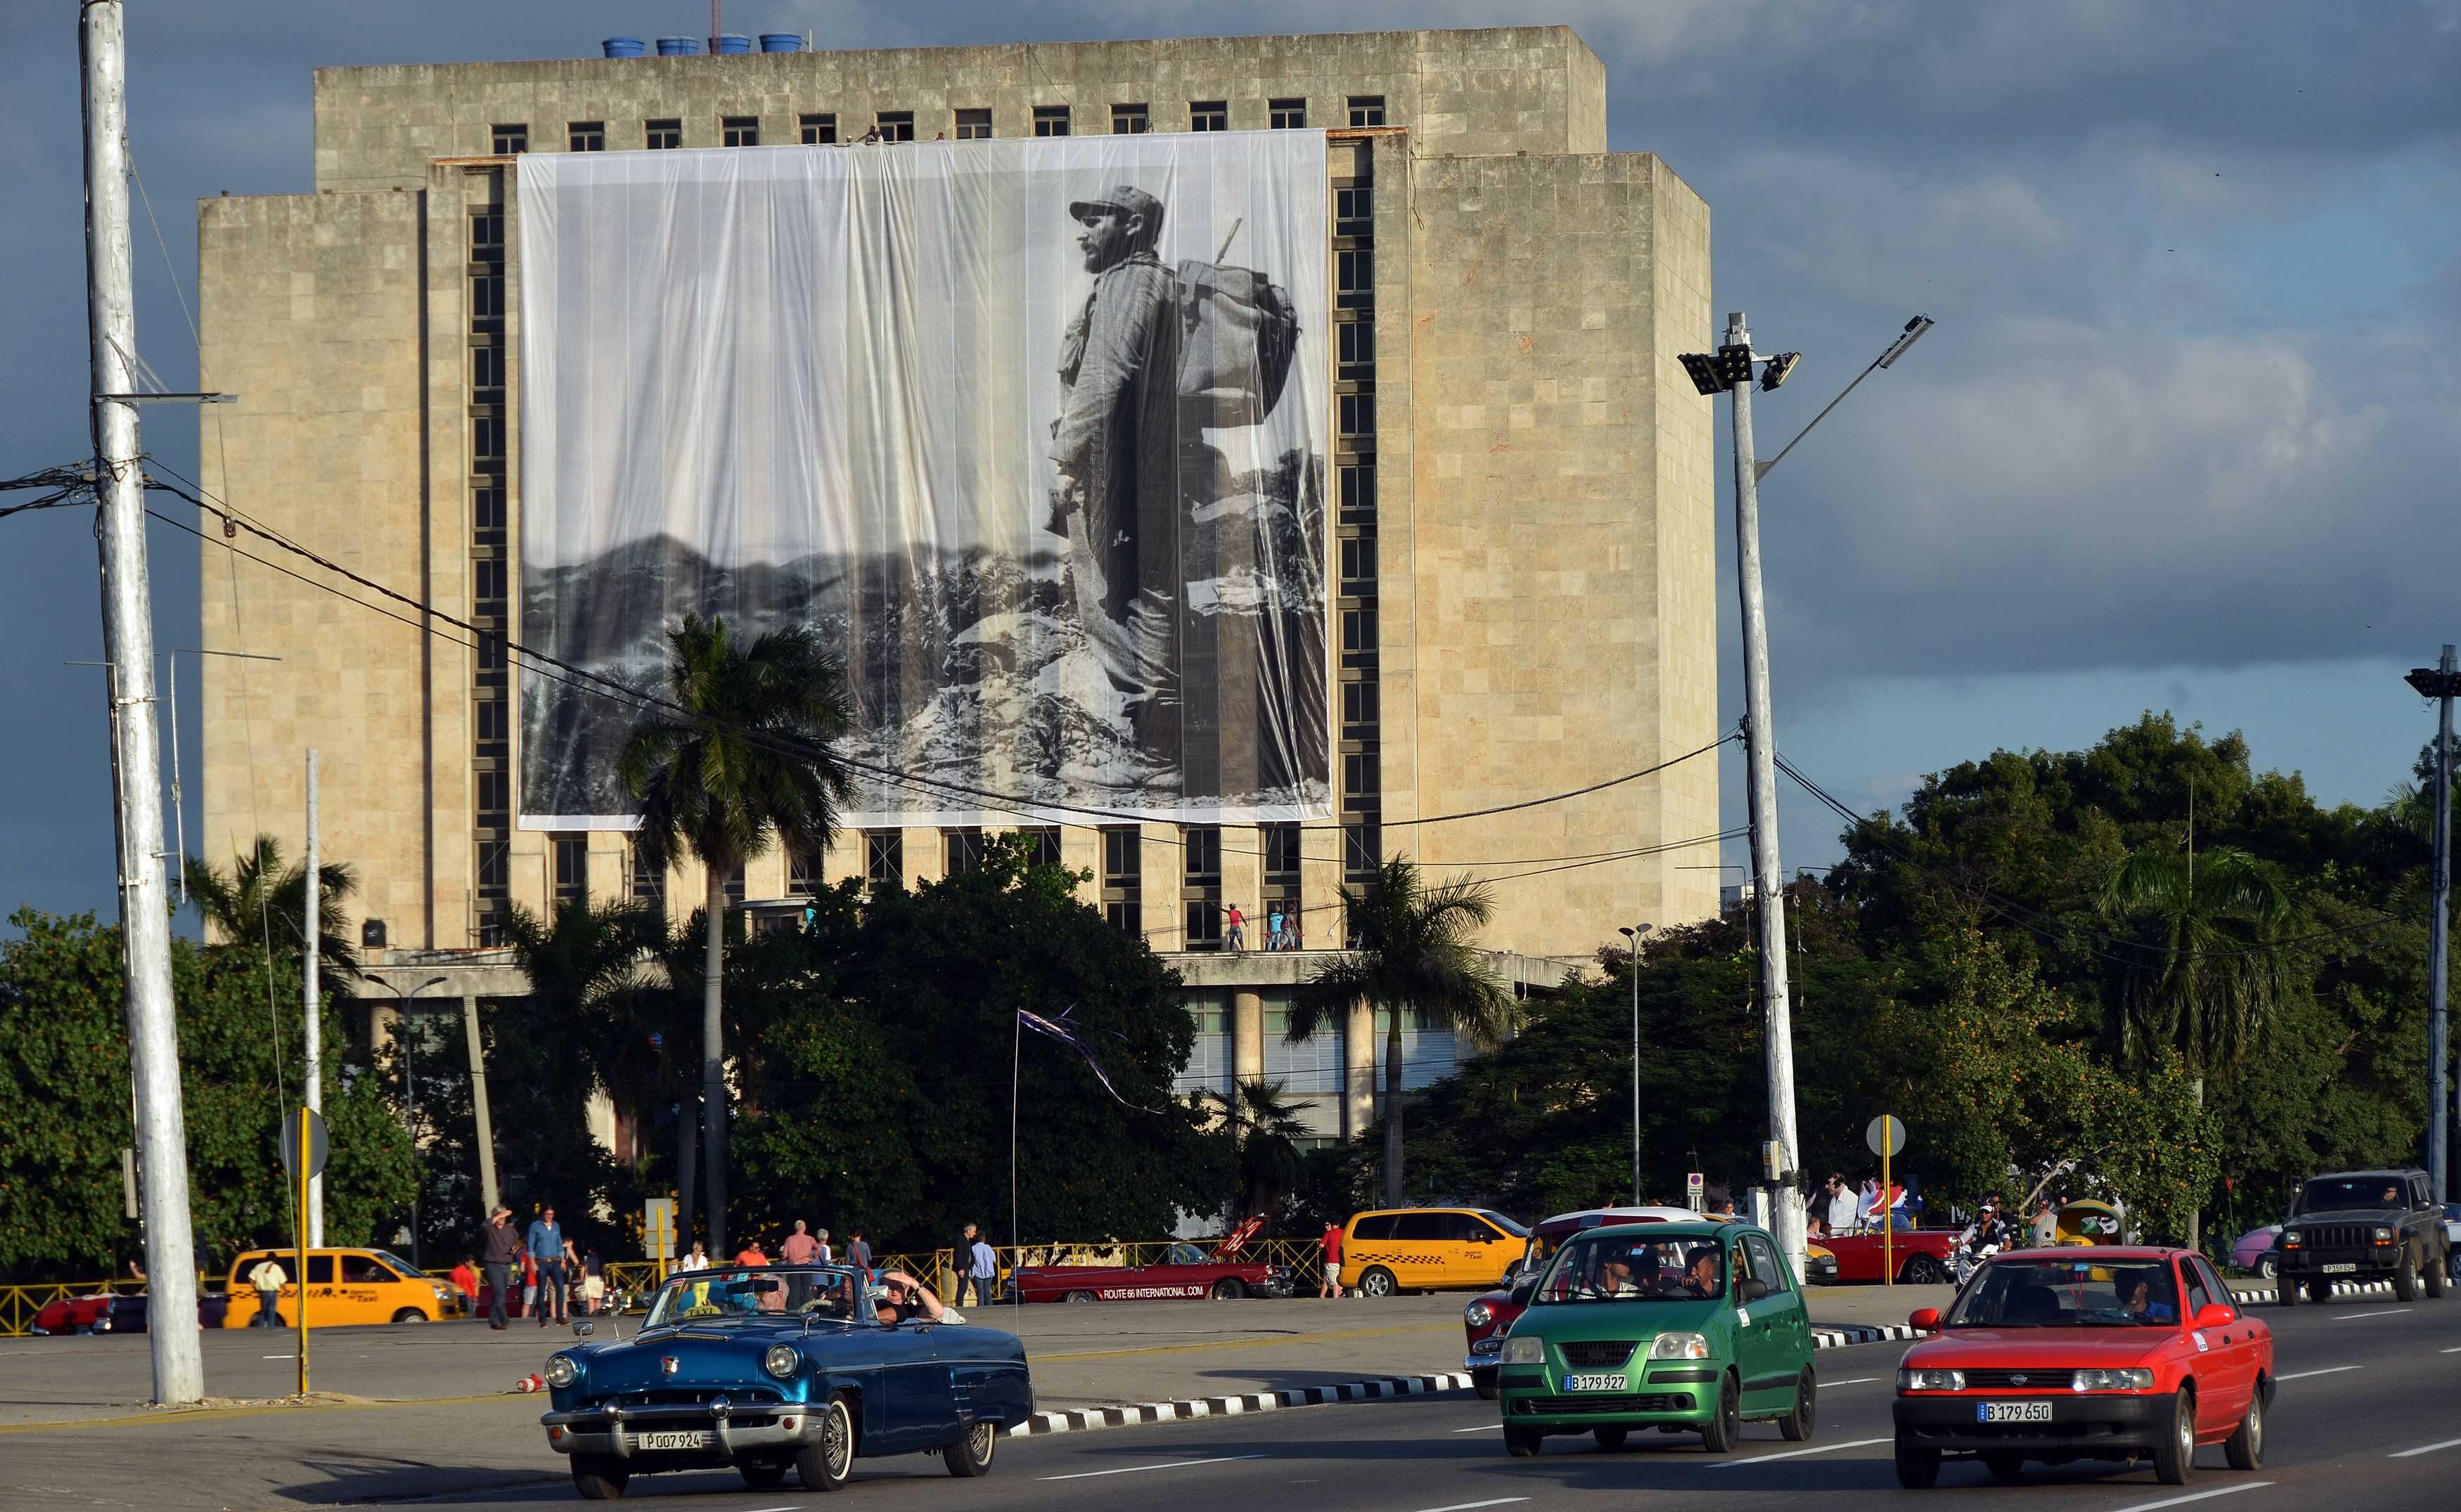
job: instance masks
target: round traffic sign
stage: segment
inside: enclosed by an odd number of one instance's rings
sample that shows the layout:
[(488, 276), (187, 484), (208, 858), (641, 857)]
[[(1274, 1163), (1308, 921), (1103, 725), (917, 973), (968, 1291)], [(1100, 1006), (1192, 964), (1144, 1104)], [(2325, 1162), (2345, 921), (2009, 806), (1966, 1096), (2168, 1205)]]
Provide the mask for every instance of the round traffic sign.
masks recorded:
[(320, 1116), (312, 1111), (298, 1110), (284, 1117), (281, 1138), (281, 1159), (287, 1173), (295, 1181), (299, 1179), (299, 1140), (303, 1111), (309, 1133), (307, 1176), (311, 1179), (321, 1175), (326, 1167), (329, 1150), (326, 1126)]
[(1893, 1158), (1904, 1149), (1906, 1135), (1905, 1127), (1900, 1120), (1890, 1115), (1882, 1115), (1871, 1120), (1866, 1132), (1867, 1145), (1874, 1154)]

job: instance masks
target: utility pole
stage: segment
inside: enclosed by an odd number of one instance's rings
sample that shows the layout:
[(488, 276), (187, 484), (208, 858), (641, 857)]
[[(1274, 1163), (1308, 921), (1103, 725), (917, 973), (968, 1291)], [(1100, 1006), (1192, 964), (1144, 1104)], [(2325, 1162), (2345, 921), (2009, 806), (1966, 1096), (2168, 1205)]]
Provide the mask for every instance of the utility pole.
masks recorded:
[(2447, 1092), (2448, 1017), (2448, 922), (2450, 878), (2450, 809), (2453, 698), (2461, 680), (2454, 646), (2445, 645), (2437, 669), (2413, 669), (2406, 680), (2422, 694), (2439, 701), (2434, 803), (2433, 866), (2430, 888), (2428, 1162), (2430, 1183), (2438, 1204), (2451, 1202)]
[(84, 115), (93, 436), (99, 503), (96, 523), (108, 677), (125, 1006), (128, 1023), (151, 1319), (148, 1334), (154, 1400), (170, 1406), (197, 1402), (203, 1394), (180, 1060), (171, 969), (169, 903), (163, 870), (159, 719), (151, 692), (154, 659), (139, 427), (128, 185), (124, 16), (118, 0), (87, 0), (79, 14)]
[(1639, 973), (1643, 937), (1655, 926), (1646, 923), (1618, 929), (1630, 939), (1632, 951), (1630, 969), (1632, 980), (1631, 1007), (1632, 1127), (1632, 1202), (1635, 1208), (1643, 1204), (1639, 1074)]
[(476, 995), (465, 995), (460, 1002), (473, 1097), (475, 1132), (480, 1166), (482, 1224), (490, 1220), (500, 1203), (482, 1030)]
[[(306, 822), (303, 936), (304, 1074), (306, 1106), (321, 1118), (320, 923), (321, 919), (317, 749), (310, 747), (306, 752)], [(309, 1180), (307, 1220), (309, 1247), (323, 1247), (323, 1183), (321, 1172)]]

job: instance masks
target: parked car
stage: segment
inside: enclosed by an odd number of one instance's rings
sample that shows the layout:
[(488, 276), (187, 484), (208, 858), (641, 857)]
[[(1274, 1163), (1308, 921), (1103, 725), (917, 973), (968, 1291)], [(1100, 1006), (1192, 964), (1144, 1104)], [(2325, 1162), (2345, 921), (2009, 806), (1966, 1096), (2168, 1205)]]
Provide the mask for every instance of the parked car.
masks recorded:
[(1898, 1230), (1884, 1237), (1880, 1232), (1825, 1236), (1820, 1242), (1836, 1260), (1835, 1282), (1879, 1282), (1888, 1275), (1887, 1266), (1894, 1265), (1895, 1281), (1911, 1285), (1942, 1284), (1952, 1279), (1952, 1256), (1963, 1232), (1961, 1228)]
[(2278, 1293), (2281, 1306), (2297, 1306), (2303, 1288), (2307, 1301), (2327, 1301), (2333, 1279), (2389, 1280), (2398, 1301), (2442, 1297), (2452, 1270), (2443, 1211), (2429, 1193), (2427, 1173), (2413, 1168), (2334, 1173), (2311, 1178), (2302, 1183), (2280, 1235)]
[[(430, 1276), (405, 1260), (378, 1249), (329, 1248), (309, 1250), (306, 1260), (310, 1327), (434, 1321), (460, 1313), (460, 1296), (445, 1282)], [(233, 1260), (226, 1281), (229, 1303), (221, 1324), (227, 1329), (254, 1325), (260, 1314), (258, 1295), (246, 1277), (258, 1263), (269, 1256), (280, 1264), (290, 1281), (278, 1292), (276, 1318), (282, 1327), (295, 1326), (300, 1288), (294, 1250), (245, 1250)]]
[(1700, 1216), (1687, 1208), (1643, 1205), (1582, 1210), (1556, 1215), (1529, 1229), (1522, 1257), (1501, 1285), (1472, 1300), (1465, 1309), (1466, 1368), (1480, 1397), (1494, 1398), (1499, 1357), (1506, 1332), (1526, 1307), (1530, 1288), (1545, 1263), (1568, 1237), (1610, 1225), (1694, 1221)]
[[(150, 1308), (145, 1292), (128, 1293), (98, 1292), (77, 1297), (54, 1299), (37, 1311), (29, 1331), (40, 1335), (145, 1332)], [(221, 1292), (201, 1292), (198, 1299), (200, 1327), (220, 1328), (227, 1309), (228, 1297)]]
[(848, 1267), (723, 1267), (674, 1275), (657, 1291), (638, 1336), (597, 1341), (591, 1321), (573, 1326), (582, 1341), (550, 1356), (545, 1370), (552, 1408), (540, 1418), (550, 1448), (567, 1456), (577, 1492), (591, 1501), (617, 1498), (635, 1475), (733, 1466), (754, 1489), (778, 1486), (791, 1468), (811, 1491), (843, 1488), (857, 1458), (936, 1452), (954, 1477), (974, 1478), (989, 1471), (1003, 1432), (1031, 1414), (1035, 1397), (1023, 1345), (1011, 1333), (963, 1323), (890, 1321), (876, 1305), (887, 1291)]
[(2446, 1203), (2444, 1210), (2445, 1226), (2448, 1244), (2448, 1274), (2450, 1279), (2461, 1280), (2461, 1203)]
[(2231, 1264), (2237, 1268), (2270, 1280), (2275, 1276), (2279, 1259), (2278, 1240), (2283, 1225), (2275, 1224), (2250, 1230), (2235, 1241), (2231, 1253)]
[(1265, 1220), (1259, 1215), (1248, 1218), (1209, 1250), (1193, 1244), (1172, 1245), (1162, 1263), (1143, 1266), (1064, 1266), (1020, 1267), (1012, 1272), (1008, 1286), (1010, 1299), (1033, 1303), (1185, 1299), (1230, 1300), (1250, 1296), (1289, 1297), (1295, 1288), (1291, 1267), (1241, 1258), (1247, 1244), (1262, 1230)]
[(2177, 1248), (2100, 1247), (2020, 1250), (1996, 1256), (1962, 1290), (1945, 1316), (1929, 1307), (1913, 1312), (1910, 1324), (1931, 1336), (1902, 1357), (1894, 1405), (1895, 1470), (1902, 1486), (1933, 1487), (1948, 1456), (1978, 1459), (1998, 1479), (2013, 1479), (2026, 1462), (2150, 1458), (2162, 1483), (2182, 1484), (2192, 1477), (2196, 1446), (2220, 1443), (2235, 1470), (2258, 1469), (2275, 1382), (2273, 1339), (2268, 1325), (2238, 1309), (2209, 1260)]
[(1506, 1215), (1484, 1209), (1433, 1207), (1427, 1208), (1371, 1210), (1354, 1215), (1344, 1230), (1340, 1284), (1369, 1297), (1383, 1297), (1401, 1290), (1496, 1287), (1519, 1265), (1530, 1230)]
[(1589, 1433), (1602, 1449), (1618, 1449), (1635, 1429), (1699, 1433), (1706, 1450), (1720, 1455), (1735, 1448), (1744, 1419), (1775, 1419), (1787, 1440), (1808, 1440), (1815, 1423), (1814, 1347), (1804, 1298), (1771, 1234), (1748, 1224), (1698, 1221), (1600, 1227), (1566, 1241), (1534, 1283), (1528, 1309), (1512, 1326), (1501, 1355), (1499, 1400), (1506, 1449), (1515, 1459), (1535, 1456), (1548, 1437)]

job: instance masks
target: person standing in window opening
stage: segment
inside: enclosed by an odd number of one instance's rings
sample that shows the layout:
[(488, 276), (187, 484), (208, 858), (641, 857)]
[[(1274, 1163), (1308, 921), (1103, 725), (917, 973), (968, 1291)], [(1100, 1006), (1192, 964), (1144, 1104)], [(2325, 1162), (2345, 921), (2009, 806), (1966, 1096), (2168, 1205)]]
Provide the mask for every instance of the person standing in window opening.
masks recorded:
[(1268, 951), (1277, 952), (1285, 949), (1284, 935), (1284, 915), (1280, 906), (1276, 904), (1269, 909), (1269, 922)]
[(1092, 289), (1063, 337), (1060, 361), (1061, 409), (1050, 431), (1058, 483), (1050, 526), (1067, 537), (1067, 571), (1080, 625), (1123, 707), (1135, 745), (1139, 786), (1178, 785), (1180, 704), (1175, 639), (1181, 575), (1177, 545), (1178, 403), (1181, 335), (1176, 276), (1155, 255), (1165, 217), (1162, 202), (1141, 188), (1123, 186), (1067, 206)]
[(1228, 906), (1226, 913), (1226, 948), (1233, 952), (1241, 951), (1244, 947), (1244, 916), (1238, 905), (1234, 903)]

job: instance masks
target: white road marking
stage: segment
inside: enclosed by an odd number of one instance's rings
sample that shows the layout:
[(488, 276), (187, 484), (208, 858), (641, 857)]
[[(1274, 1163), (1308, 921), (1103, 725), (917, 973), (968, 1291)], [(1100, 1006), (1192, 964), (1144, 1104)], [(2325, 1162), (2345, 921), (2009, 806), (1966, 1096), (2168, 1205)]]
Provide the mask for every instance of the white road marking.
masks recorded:
[(2226, 1495), (2272, 1486), (2275, 1482), (2246, 1482), (2134, 1505), (2117, 1510), (2120, 1512), (2155, 1512), (2155, 1509), (2171, 1507)]
[(1892, 1437), (1875, 1437), (1755, 1457), (1749, 1459), (1719, 1460), (1716, 1467), (1725, 1467), (1773, 1461), (1854, 1448), (1894, 1442)]
[(800, 1503), (761, 1509), (751, 1509), (751, 1512), (802, 1512)]
[(2455, 1347), (2439, 1351), (2440, 1353), (2452, 1353), (2461, 1352), (2461, 1347)]
[(2429, 1444), (2392, 1454), (2388, 1458), (2410, 1458), (2441, 1450), (2461, 1446), (2461, 1437)]
[(2318, 1369), (2276, 1376), (2276, 1383), (2363, 1369), (2353, 1364), (2344, 1366)]
[(1500, 1423), (1494, 1423), (1451, 1430), (1454, 1434), (1473, 1432), (1499, 1431), (1504, 1426)]
[(1514, 1497), (1463, 1503), (1459, 1503), (1438, 1508), (1423, 1509), (1423, 1512), (1471, 1512), (1475, 1509), (1525, 1502), (1530, 1499), (1525, 1497)]
[(2412, 1311), (2409, 1307), (2353, 1314), (2334, 1315), (2332, 1321), (2342, 1321), (2396, 1315)]
[(1836, 1381), (1828, 1381), (1818, 1383), (1823, 1388), (1830, 1388), (1872, 1383), (1885, 1379), (1881, 1377), (1864, 1377)]
[(1059, 1481), (1266, 1458), (1260, 1454), (1252, 1454), (1126, 1467), (1038, 1478), (1046, 1481)]
[(296, 1358), (295, 1353), (285, 1353), (261, 1356), (263, 1360), (292, 1360)]

